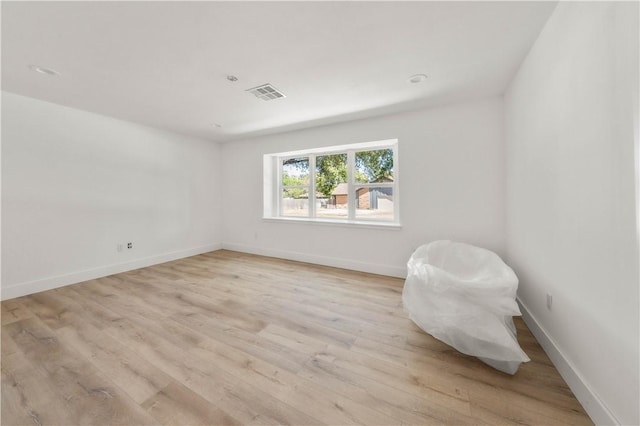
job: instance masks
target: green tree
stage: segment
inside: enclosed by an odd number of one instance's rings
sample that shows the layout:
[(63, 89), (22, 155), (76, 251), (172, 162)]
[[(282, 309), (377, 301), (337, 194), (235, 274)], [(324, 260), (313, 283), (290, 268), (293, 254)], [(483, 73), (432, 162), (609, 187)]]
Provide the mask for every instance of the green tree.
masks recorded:
[(365, 151), (356, 153), (356, 168), (360, 175), (356, 174), (356, 182), (378, 182), (386, 180), (393, 180), (393, 150), (389, 148), (390, 149), (386, 149), (371, 151)]
[[(384, 181), (393, 179), (393, 149), (387, 149), (357, 152), (355, 158), (355, 182), (363, 183)], [(347, 154), (341, 154), (323, 155), (316, 157), (316, 190), (328, 198), (339, 184), (347, 181)], [(288, 159), (283, 162), (283, 166), (295, 167), (305, 179), (304, 181), (297, 181), (300, 177), (283, 174), (283, 185), (308, 185), (309, 160), (305, 157)], [(295, 191), (298, 196), (297, 191), (305, 191), (300, 189), (290, 189), (286, 191)]]
[(317, 191), (327, 197), (330, 197), (335, 188), (341, 183), (347, 181), (347, 158), (346, 154), (336, 154), (332, 155), (324, 155), (316, 158), (317, 173), (316, 180), (316, 187)]
[[(308, 185), (309, 181), (309, 177), (308, 174), (299, 176), (291, 175), (284, 173), (282, 177), (282, 182), (283, 186), (289, 186)], [(284, 190), (283, 196), (286, 198), (292, 198), (296, 199), (308, 196), (308, 194), (306, 190), (302, 188), (288, 188)]]

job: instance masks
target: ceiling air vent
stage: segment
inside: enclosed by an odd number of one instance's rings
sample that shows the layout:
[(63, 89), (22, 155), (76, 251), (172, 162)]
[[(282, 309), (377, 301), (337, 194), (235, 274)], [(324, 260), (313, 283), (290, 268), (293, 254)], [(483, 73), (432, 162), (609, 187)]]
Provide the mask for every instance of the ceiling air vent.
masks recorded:
[(270, 84), (263, 84), (265, 85), (258, 86), (254, 88), (248, 89), (246, 90), (258, 98), (268, 101), (279, 98), (283, 98), (286, 96), (279, 91), (273, 86)]

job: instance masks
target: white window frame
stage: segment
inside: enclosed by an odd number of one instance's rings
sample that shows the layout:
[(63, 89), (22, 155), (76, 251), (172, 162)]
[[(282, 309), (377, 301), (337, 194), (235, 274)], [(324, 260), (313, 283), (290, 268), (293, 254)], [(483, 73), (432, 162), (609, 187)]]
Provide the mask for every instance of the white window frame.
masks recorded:
[[(400, 227), (400, 205), (398, 147), (398, 139), (386, 140), (335, 146), (270, 154), (264, 155), (264, 204), (263, 219), (281, 221), (363, 226), (386, 227)], [(316, 217), (316, 192), (315, 188), (316, 170), (316, 157), (335, 154), (347, 154), (347, 194), (348, 218), (332, 218)], [(393, 149), (393, 182), (361, 183), (355, 181), (355, 159), (358, 152), (389, 149)], [(356, 217), (356, 190), (366, 187), (388, 187), (393, 189), (393, 220), (384, 220), (373, 218)], [(309, 200), (308, 216), (286, 216), (282, 214), (281, 195), (285, 188), (308, 188)], [(309, 185), (283, 186), (282, 181), (282, 163), (287, 159), (300, 157), (309, 158)]]

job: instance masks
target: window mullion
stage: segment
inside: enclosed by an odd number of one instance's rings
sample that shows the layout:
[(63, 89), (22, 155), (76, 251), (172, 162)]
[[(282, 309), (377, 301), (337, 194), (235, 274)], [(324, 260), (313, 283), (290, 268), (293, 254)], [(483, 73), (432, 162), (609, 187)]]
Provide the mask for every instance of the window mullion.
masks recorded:
[(309, 157), (309, 187), (308, 191), (309, 207), (309, 217), (314, 218), (316, 217), (316, 198), (315, 183), (316, 159), (316, 155), (312, 154)]
[(281, 200), (283, 192), (282, 173), (282, 169), (283, 159), (278, 157), (277, 164), (276, 183), (277, 193), (275, 197), (276, 207), (278, 213), (278, 217), (283, 215), (282, 209), (282, 205)]
[(355, 220), (356, 212), (356, 208), (355, 185), (354, 183), (355, 179), (355, 151), (349, 150), (347, 153), (347, 196), (348, 216), (348, 220)]
[(399, 180), (399, 164), (398, 160), (399, 156), (398, 151), (398, 145), (397, 140), (392, 148), (393, 150), (393, 185), (394, 209), (394, 222), (399, 223), (400, 219), (400, 205)]

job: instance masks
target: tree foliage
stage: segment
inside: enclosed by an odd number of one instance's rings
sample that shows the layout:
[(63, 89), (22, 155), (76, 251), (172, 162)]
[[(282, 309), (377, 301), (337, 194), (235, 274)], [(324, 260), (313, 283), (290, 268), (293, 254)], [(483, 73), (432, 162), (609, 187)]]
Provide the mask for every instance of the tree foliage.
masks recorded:
[(317, 191), (327, 197), (330, 197), (335, 188), (341, 183), (347, 181), (347, 154), (336, 154), (334, 155), (324, 155), (316, 158), (317, 175), (316, 178), (316, 187)]
[[(355, 159), (355, 182), (364, 183), (369, 183), (393, 180), (393, 150), (389, 149), (357, 152)], [(316, 157), (316, 191), (329, 198), (339, 183), (347, 182), (347, 154), (341, 154), (323, 155)], [(309, 175), (309, 162), (307, 157), (284, 160), (283, 166), (293, 167), (298, 172), (298, 176), (282, 173), (283, 185), (308, 185)], [(297, 188), (286, 189), (285, 197), (289, 194), (292, 198), (298, 198), (303, 195), (307, 195), (304, 189)]]
[[(308, 165), (298, 170), (301, 172), (307, 171), (306, 174), (295, 175), (291, 175), (287, 173), (283, 173), (282, 178), (282, 186), (305, 186), (309, 184), (308, 163), (306, 164)], [(283, 192), (283, 197), (288, 198), (292, 198), (296, 199), (301, 198), (308, 196), (307, 190), (303, 188), (286, 188)]]
[(356, 157), (356, 168), (359, 173), (356, 173), (356, 182), (367, 182), (371, 183), (384, 181), (393, 179), (393, 149), (383, 149), (381, 150), (357, 152)]

